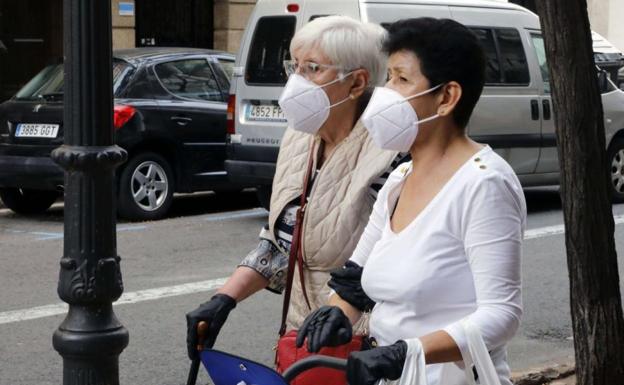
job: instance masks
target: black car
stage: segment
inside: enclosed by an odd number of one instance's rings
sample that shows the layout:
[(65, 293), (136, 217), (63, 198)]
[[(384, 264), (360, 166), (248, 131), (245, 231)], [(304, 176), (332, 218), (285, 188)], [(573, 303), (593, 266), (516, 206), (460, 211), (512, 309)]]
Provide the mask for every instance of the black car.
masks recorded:
[[(224, 169), (227, 101), (234, 56), (228, 53), (202, 49), (172, 48), (139, 48), (128, 50), (115, 51), (113, 56), (114, 126), (116, 143), (129, 152), (128, 161), (117, 170), (119, 214), (126, 218), (144, 220), (160, 218), (170, 208), (174, 192), (193, 192), (205, 190), (224, 191), (239, 190), (246, 186), (231, 185)], [(58, 197), (63, 188), (63, 170), (50, 159), (51, 151), (63, 143), (63, 65), (58, 64), (46, 67), (11, 99), (0, 105), (0, 197), (6, 206), (18, 213), (35, 213), (47, 210)]]

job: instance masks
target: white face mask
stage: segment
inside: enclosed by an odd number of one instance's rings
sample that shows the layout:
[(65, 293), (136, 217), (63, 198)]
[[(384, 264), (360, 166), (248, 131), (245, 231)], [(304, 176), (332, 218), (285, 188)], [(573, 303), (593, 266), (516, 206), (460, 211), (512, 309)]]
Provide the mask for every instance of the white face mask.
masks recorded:
[(414, 109), (407, 101), (428, 94), (441, 87), (442, 84), (439, 85), (417, 94), (408, 97), (404, 97), (394, 90), (384, 87), (376, 87), (366, 109), (362, 115), (361, 119), (375, 144), (382, 149), (404, 152), (409, 150), (416, 139), (419, 129), (419, 124), (438, 118), (439, 114), (420, 120), (419, 119)]
[(287, 120), (290, 127), (298, 131), (310, 134), (315, 135), (328, 117), (330, 108), (345, 102), (351, 98), (348, 97), (332, 105), (331, 105), (328, 97), (323, 88), (341, 80), (353, 73), (350, 72), (345, 75), (322, 85), (318, 85), (306, 79), (302, 76), (298, 74), (291, 74), (278, 102)]

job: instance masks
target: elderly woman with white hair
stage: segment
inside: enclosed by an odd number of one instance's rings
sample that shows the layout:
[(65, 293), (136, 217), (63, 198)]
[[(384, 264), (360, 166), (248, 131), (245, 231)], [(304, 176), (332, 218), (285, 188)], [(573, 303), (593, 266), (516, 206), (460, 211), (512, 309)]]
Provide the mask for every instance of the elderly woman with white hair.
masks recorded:
[[(313, 20), (298, 31), (290, 42), (291, 59), (283, 62), (289, 79), (279, 101), (289, 125), (282, 140), (274, 177), (268, 225), (262, 229), (258, 246), (246, 256), (226, 283), (211, 299), (187, 315), (187, 341), (190, 358), (197, 357), (197, 325), (201, 320), (209, 323), (205, 346), (212, 346), (229, 313), (240, 301), (265, 288), (278, 293), (284, 291), (288, 273), (294, 279), (286, 307), (288, 314), (285, 323), (287, 331), (298, 329), (308, 314), (326, 303), (330, 290), (327, 285), (332, 270), (342, 267), (350, 257), (370, 215), (377, 192), (393, 168), (404, 160), (405, 154), (377, 149), (359, 119), (375, 86), (383, 84), (386, 75), (385, 58), (380, 50), (386, 33), (382, 27), (341, 16), (330, 16)], [(288, 260), (292, 250), (296, 256), (297, 268)]]

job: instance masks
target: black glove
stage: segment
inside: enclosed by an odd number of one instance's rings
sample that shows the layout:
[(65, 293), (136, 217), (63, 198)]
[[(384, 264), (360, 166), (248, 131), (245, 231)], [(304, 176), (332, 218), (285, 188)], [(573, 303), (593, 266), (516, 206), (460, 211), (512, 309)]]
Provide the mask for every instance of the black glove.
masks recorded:
[(351, 341), (352, 337), (352, 327), (350, 321), (339, 307), (331, 306), (323, 306), (312, 313), (306, 318), (301, 328), (299, 329), (296, 341), (296, 346), (299, 347), (303, 346), (306, 336), (308, 341), (308, 352), (317, 353), (323, 346), (337, 346), (345, 344)]
[(202, 304), (196, 309), (186, 314), (187, 324), (187, 345), (188, 355), (191, 360), (198, 358), (197, 346), (198, 344), (198, 336), (197, 327), (200, 321), (205, 321), (208, 325), (208, 329), (205, 337), (204, 346), (210, 348), (214, 345), (215, 341), (220, 330), (227, 318), (231, 310), (236, 307), (236, 301), (231, 297), (225, 294), (216, 294), (209, 301)]
[(347, 382), (351, 385), (375, 385), (382, 379), (395, 380), (401, 377), (406, 357), (407, 349), (407, 343), (401, 340), (392, 345), (379, 347), (364, 351), (353, 352), (349, 355), (347, 363)]
[(361, 283), (361, 279), (363, 268), (357, 264), (349, 260), (344, 266), (331, 272), (331, 278), (328, 284), (341, 298), (362, 312), (369, 311), (374, 307), (375, 303), (367, 296), (362, 287)]

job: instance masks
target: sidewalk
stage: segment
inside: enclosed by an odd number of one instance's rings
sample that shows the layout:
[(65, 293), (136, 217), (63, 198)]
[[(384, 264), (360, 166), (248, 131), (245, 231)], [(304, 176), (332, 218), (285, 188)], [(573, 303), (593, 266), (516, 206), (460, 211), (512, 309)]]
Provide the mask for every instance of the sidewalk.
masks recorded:
[(576, 377), (573, 375), (559, 380), (557, 380), (551, 383), (551, 385), (575, 385), (576, 383)]
[(576, 385), (576, 380), (574, 370), (574, 363), (570, 362), (562, 362), (549, 367), (537, 368), (520, 373), (516, 372), (512, 373), (512, 382), (516, 385), (540, 385), (544, 384), (555, 385)]

